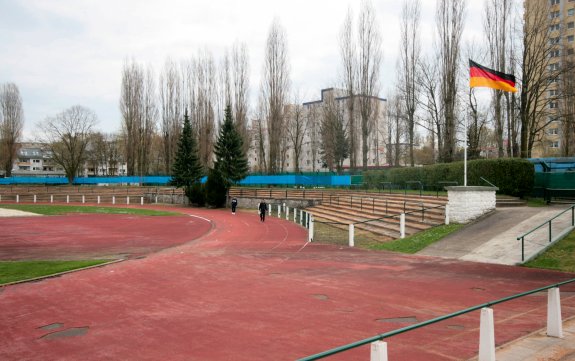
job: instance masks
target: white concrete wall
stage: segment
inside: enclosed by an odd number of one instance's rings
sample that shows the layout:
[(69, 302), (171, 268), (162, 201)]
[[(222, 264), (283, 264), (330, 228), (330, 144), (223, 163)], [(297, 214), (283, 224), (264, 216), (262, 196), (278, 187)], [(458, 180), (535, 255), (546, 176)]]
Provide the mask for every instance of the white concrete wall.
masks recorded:
[(448, 191), (448, 202), (450, 218), (450, 221), (458, 223), (467, 223), (485, 214), (495, 210), (496, 204), (496, 192), (497, 188), (491, 187), (445, 187)]

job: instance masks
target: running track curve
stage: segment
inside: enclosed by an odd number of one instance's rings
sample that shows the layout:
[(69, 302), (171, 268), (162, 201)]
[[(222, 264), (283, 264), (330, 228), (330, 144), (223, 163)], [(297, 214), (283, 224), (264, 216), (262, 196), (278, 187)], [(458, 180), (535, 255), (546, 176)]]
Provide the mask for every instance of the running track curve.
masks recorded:
[[(0, 287), (0, 360), (291, 360), (506, 296), (572, 278), (572, 274), (426, 257), (377, 252), (306, 243), (306, 230), (291, 222), (270, 217), (263, 224), (254, 212), (242, 212), (232, 215), (226, 210), (178, 209), (195, 217), (203, 233), (184, 243), (138, 258), (36, 282)], [(465, 360), (477, 354), (479, 311), (387, 339), (390, 360)], [(537, 294), (494, 307), (497, 345), (502, 344), (545, 327), (546, 294)], [(369, 348), (365, 346), (333, 357), (328, 360), (369, 360)], [(575, 316), (575, 289), (564, 287), (562, 301), (564, 315)]]

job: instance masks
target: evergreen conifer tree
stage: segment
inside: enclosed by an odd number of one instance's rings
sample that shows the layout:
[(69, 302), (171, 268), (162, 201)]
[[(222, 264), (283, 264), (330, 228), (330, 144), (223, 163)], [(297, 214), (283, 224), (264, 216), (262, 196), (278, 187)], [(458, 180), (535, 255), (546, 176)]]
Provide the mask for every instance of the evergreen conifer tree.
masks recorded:
[(188, 115), (187, 109), (186, 108), (182, 133), (178, 144), (178, 148), (175, 161), (172, 170), (172, 177), (170, 184), (179, 188), (183, 187), (186, 195), (191, 202), (195, 198), (193, 194), (193, 189), (200, 189), (202, 188), (192, 187), (199, 182), (203, 175), (203, 169), (200, 163), (198, 153), (196, 141), (193, 135), (190, 121)]
[(215, 145), (214, 152), (216, 156), (214, 167), (220, 174), (224, 181), (227, 189), (230, 185), (239, 181), (246, 177), (249, 171), (247, 157), (243, 150), (243, 141), (233, 122), (233, 118), (230, 106), (228, 105), (225, 110), (225, 118), (220, 130), (217, 141)]

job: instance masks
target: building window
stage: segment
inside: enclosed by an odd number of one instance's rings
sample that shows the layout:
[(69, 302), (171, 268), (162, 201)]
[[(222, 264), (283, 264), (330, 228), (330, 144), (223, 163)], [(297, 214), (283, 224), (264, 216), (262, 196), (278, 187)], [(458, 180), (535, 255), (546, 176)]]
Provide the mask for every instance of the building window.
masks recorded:
[(549, 91), (549, 96), (551, 97), (559, 95), (559, 91), (556, 89), (552, 90)]
[(557, 135), (558, 133), (558, 128), (549, 128), (548, 130), (548, 134), (551, 135)]
[(551, 45), (555, 44), (559, 44), (559, 39), (560, 41), (559, 37), (553, 37), (555, 38), (550, 38), (549, 41)]
[(575, 52), (573, 48), (569, 48), (567, 51), (568, 56), (569, 55), (573, 55)]
[(551, 6), (556, 4), (560, 4), (560, 0), (550, 0), (550, 4)]
[(560, 11), (552, 11), (550, 14), (550, 18), (552, 19), (560, 17)]
[(559, 57), (560, 55), (560, 50), (552, 50), (550, 53), (550, 57)]
[(558, 102), (554, 101), (555, 102), (550, 102), (549, 104), (549, 108), (554, 109), (558, 108)]
[(554, 31), (558, 31), (560, 28), (560, 24), (558, 23), (559, 24), (554, 24), (550, 26), (549, 30), (550, 32)]
[(575, 37), (574, 35), (571, 35), (567, 36), (567, 41), (570, 42), (574, 42), (575, 38)]
[(572, 16), (575, 15), (575, 8), (568, 9), (568, 13), (567, 11), (568, 16)]
[(567, 28), (569, 29), (571, 29), (575, 28), (575, 22), (570, 22), (567, 24)]
[(551, 142), (550, 143), (550, 148), (559, 148), (559, 141), (553, 141)]
[(552, 71), (559, 70), (560, 68), (560, 63), (553, 63), (555, 64), (550, 64), (549, 66), (549, 70)]

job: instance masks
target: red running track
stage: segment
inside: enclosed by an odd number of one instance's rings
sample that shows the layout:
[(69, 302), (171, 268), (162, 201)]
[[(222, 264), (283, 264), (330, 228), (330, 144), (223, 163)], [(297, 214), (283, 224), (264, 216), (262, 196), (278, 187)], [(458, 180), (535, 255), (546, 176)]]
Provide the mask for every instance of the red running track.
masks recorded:
[[(373, 252), (306, 243), (306, 230), (290, 222), (270, 217), (262, 224), (254, 213), (240, 212), (233, 216), (226, 210), (183, 209), (181, 211), (210, 219), (197, 226), (209, 231), (195, 240), (137, 259), (35, 282), (0, 288), (0, 360), (292, 360), (328, 349), (506, 296), (572, 278), (572, 274), (380, 252)], [(479, 311), (387, 339), (390, 360), (464, 360), (476, 355), (478, 344)], [(502, 344), (545, 326), (546, 294), (538, 294), (495, 306), (496, 344)], [(332, 360), (369, 360), (369, 347), (365, 346), (327, 359)], [(563, 287), (563, 315), (575, 316), (575, 288)]]

